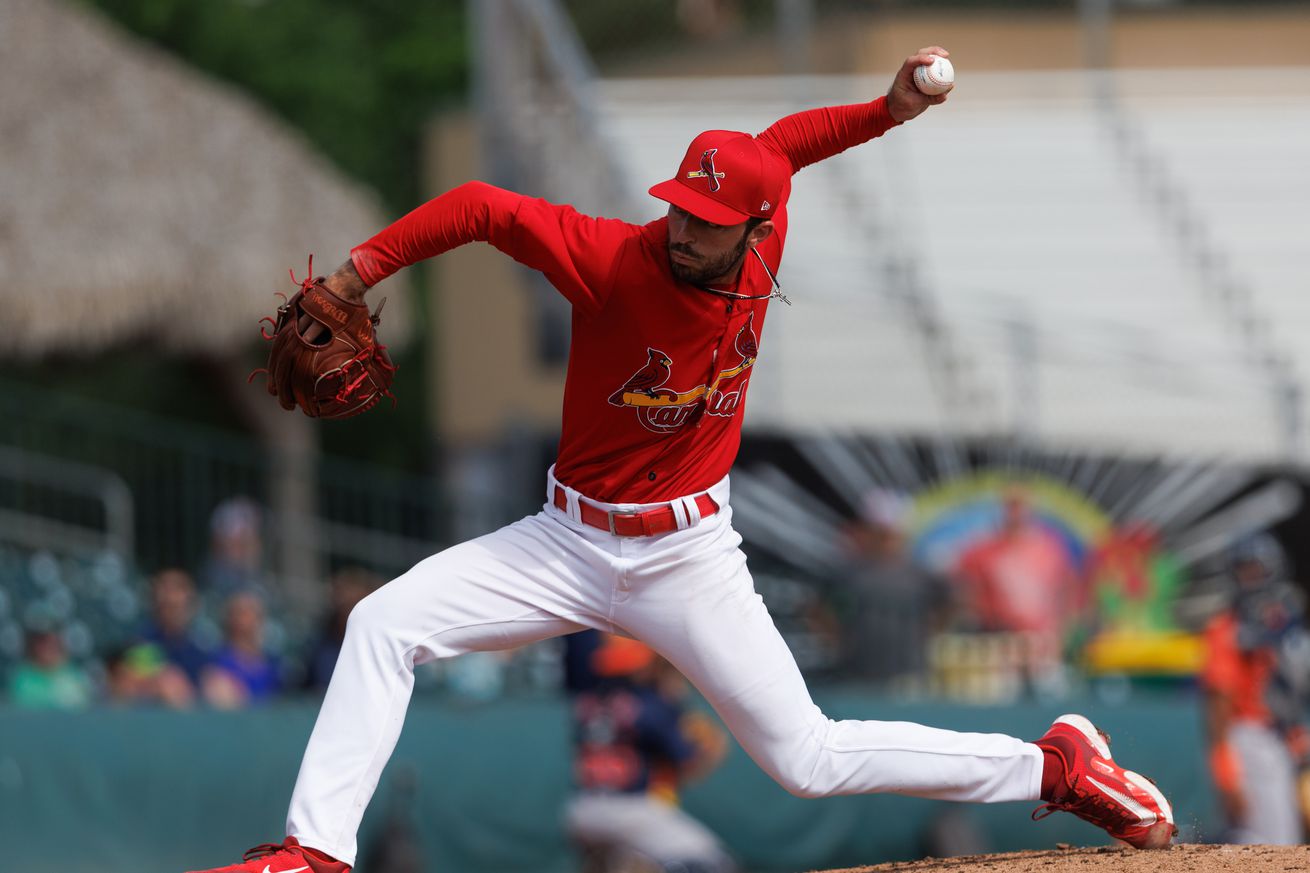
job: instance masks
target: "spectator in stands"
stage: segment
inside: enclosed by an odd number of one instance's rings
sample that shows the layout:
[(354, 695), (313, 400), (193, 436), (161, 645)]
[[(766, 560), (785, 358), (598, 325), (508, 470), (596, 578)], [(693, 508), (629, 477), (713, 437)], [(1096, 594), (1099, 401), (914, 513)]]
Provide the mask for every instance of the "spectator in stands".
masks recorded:
[(52, 627), (37, 627), (29, 630), (26, 639), (26, 658), (11, 671), (8, 686), (8, 698), (17, 707), (37, 709), (79, 709), (87, 707), (92, 701), (93, 693), (92, 683), (85, 671), (70, 660), (60, 632)]
[(347, 620), (355, 605), (385, 581), (374, 573), (358, 567), (347, 567), (335, 573), (330, 580), (329, 611), (324, 621), (319, 634), (311, 649), (307, 666), (306, 687), (324, 691), (329, 682), (345, 636)]
[(1231, 550), (1228, 566), (1234, 588), (1228, 607), (1212, 619), (1206, 628), (1207, 656), (1201, 677), (1206, 709), (1210, 768), (1229, 828), (1228, 841), (1247, 844), (1299, 844), (1310, 821), (1310, 737), (1305, 724), (1310, 666), (1306, 661), (1310, 644), (1300, 592), (1290, 584), (1281, 546), (1266, 533), (1241, 539)]
[(1029, 679), (1040, 684), (1061, 671), (1063, 635), (1080, 611), (1082, 598), (1077, 569), (1065, 544), (1056, 533), (1043, 526), (1032, 512), (1028, 492), (1017, 486), (1008, 489), (1002, 499), (1002, 520), (998, 531), (964, 551), (957, 564), (957, 579), (962, 589), (962, 598), (970, 607), (971, 617), (981, 631), (1014, 634), (1023, 645), (1024, 666)]
[(679, 786), (706, 774), (720, 763), (726, 747), (725, 735), (703, 714), (688, 712), (683, 704), (686, 684), (673, 668), (640, 641), (605, 635), (590, 660), (595, 684), (573, 697), (576, 793), (569, 801), (565, 815), (568, 834), (583, 852), (587, 873), (610, 871), (695, 871), (709, 873), (734, 870), (734, 864), (714, 835), (677, 805)]
[(195, 584), (190, 574), (180, 568), (170, 567), (156, 572), (150, 579), (151, 614), (139, 633), (140, 642), (154, 645), (162, 652), (167, 662), (178, 667), (193, 687), (198, 687), (202, 672), (211, 657), (210, 648), (202, 644), (194, 632), (194, 623), (197, 607)]
[(278, 662), (264, 649), (264, 628), (265, 616), (263, 598), (256, 591), (243, 591), (231, 595), (225, 604), (223, 624), (224, 642), (202, 674), (202, 689), (205, 701), (215, 707), (229, 709), (266, 702), (282, 689)]
[(845, 540), (850, 560), (834, 598), (840, 627), (843, 673), (876, 683), (921, 676), (926, 668), (926, 650), (930, 636), (947, 628), (953, 612), (952, 590), (947, 580), (914, 564), (905, 546), (905, 524), (910, 502), (905, 496), (878, 489), (867, 495), (858, 518), (847, 528)]
[(177, 709), (187, 708), (194, 704), (196, 697), (196, 687), (179, 666), (169, 661), (163, 649), (158, 644), (143, 642), (114, 651), (106, 659), (106, 692), (109, 703), (128, 705), (160, 705)]
[(210, 520), (210, 549), (199, 578), (207, 595), (222, 600), (235, 592), (253, 590), (265, 595), (269, 593), (263, 562), (262, 513), (257, 503), (249, 497), (238, 496), (225, 500), (215, 507)]

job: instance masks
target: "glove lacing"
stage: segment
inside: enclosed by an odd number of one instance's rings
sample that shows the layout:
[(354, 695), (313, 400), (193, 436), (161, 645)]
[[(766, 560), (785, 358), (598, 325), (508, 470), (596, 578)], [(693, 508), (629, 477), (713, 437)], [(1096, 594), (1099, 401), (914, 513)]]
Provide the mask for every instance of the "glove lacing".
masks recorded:
[[(376, 343), (359, 352), (340, 367), (343, 377), (348, 375), (352, 366), (359, 367), (359, 373), (344, 383), (332, 399), (338, 403), (345, 403), (368, 377), (368, 370), (365, 365), (372, 362), (385, 371), (394, 372), (399, 368), (383, 355), (387, 348), (384, 344)], [(275, 340), (277, 328), (289, 310), (290, 301), (283, 292), (274, 292), (284, 300), (277, 310), (277, 319), (267, 316), (260, 319), (262, 338), (267, 341)], [(307, 275), (303, 280), (296, 280), (293, 268), (289, 268), (289, 275), (293, 284), (299, 285), (300, 293), (306, 293), (316, 284), (322, 282), (322, 277), (314, 277), (312, 266), (313, 253), (308, 256)], [(380, 323), (380, 314), (387, 300), (384, 296), (369, 317), (374, 328)], [(383, 388), (380, 393), (389, 398), (394, 409), (398, 401), (389, 388)], [(256, 368), (247, 378), (248, 385), (258, 373), (270, 375), (267, 368)], [(262, 322), (267, 322), (276, 331), (270, 335)]]
[[(372, 362), (383, 369), (392, 372), (396, 371), (397, 366), (393, 364), (382, 354), (386, 349), (386, 345), (376, 344), (362, 350), (340, 367), (343, 377), (348, 375), (352, 366), (358, 366), (360, 372), (343, 385), (334, 396), (334, 400), (339, 403), (346, 403), (353, 393), (369, 376), (369, 372), (365, 364)], [(398, 401), (388, 388), (382, 388), (380, 393), (391, 399), (393, 409)], [(375, 311), (371, 318), (376, 326), (378, 317)], [(381, 312), (381, 303), (376, 312)]]

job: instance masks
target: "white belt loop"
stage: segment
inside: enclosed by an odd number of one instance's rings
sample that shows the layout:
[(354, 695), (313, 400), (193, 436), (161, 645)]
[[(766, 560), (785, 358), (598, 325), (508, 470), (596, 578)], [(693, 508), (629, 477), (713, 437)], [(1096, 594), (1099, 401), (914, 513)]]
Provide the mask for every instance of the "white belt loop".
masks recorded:
[(580, 496), (579, 492), (567, 486), (561, 484), (560, 486), (564, 491), (566, 499), (565, 511), (570, 520), (581, 523)]
[(556, 480), (554, 473), (555, 467), (552, 463), (547, 472), (547, 496), (546, 501), (548, 505), (555, 505), (555, 488), (562, 489), (565, 495), (566, 503), (564, 510), (569, 519), (582, 524), (580, 505), (580, 492)]
[(675, 522), (677, 530), (684, 530), (691, 526), (685, 506), (681, 499), (673, 500), (669, 505), (673, 512)]
[(680, 530), (697, 525), (701, 520), (701, 512), (695, 496), (685, 496), (678, 499), (672, 503), (675, 515), (678, 521)]

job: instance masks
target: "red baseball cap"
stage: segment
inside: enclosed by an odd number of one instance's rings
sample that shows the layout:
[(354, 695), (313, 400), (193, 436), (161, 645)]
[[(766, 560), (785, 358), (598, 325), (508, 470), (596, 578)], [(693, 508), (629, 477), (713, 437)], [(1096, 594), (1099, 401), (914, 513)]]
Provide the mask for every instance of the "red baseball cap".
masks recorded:
[(674, 178), (657, 184), (648, 190), (651, 195), (679, 207), (705, 221), (722, 225), (737, 225), (752, 217), (771, 219), (786, 201), (790, 190), (790, 172), (784, 160), (747, 133), (711, 129), (700, 134), (691, 142)]

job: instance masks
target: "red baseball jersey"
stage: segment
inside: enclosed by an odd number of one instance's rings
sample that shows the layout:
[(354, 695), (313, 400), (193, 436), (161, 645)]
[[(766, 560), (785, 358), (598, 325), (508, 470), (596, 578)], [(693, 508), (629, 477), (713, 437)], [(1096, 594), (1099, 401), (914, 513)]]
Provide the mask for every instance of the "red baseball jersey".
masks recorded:
[[(595, 500), (614, 503), (655, 503), (705, 490), (727, 474), (739, 448), (744, 402), (758, 355), (768, 300), (729, 300), (673, 278), (667, 253), (667, 218), (642, 225), (582, 215), (572, 208), (472, 181), (427, 202), (350, 253), (362, 281), (371, 286), (404, 267), (471, 241), (484, 241), (544, 275), (573, 304), (572, 335), (563, 402), (562, 431), (555, 471), (557, 479)], [(809, 110), (782, 119), (756, 137), (790, 173), (875, 137), (896, 125), (881, 98), (865, 104)], [(735, 284), (723, 289), (745, 295), (768, 295), (772, 281), (758, 258), (747, 255)], [(775, 232), (759, 246), (759, 255), (777, 273), (788, 229), (785, 205), (774, 216)]]

